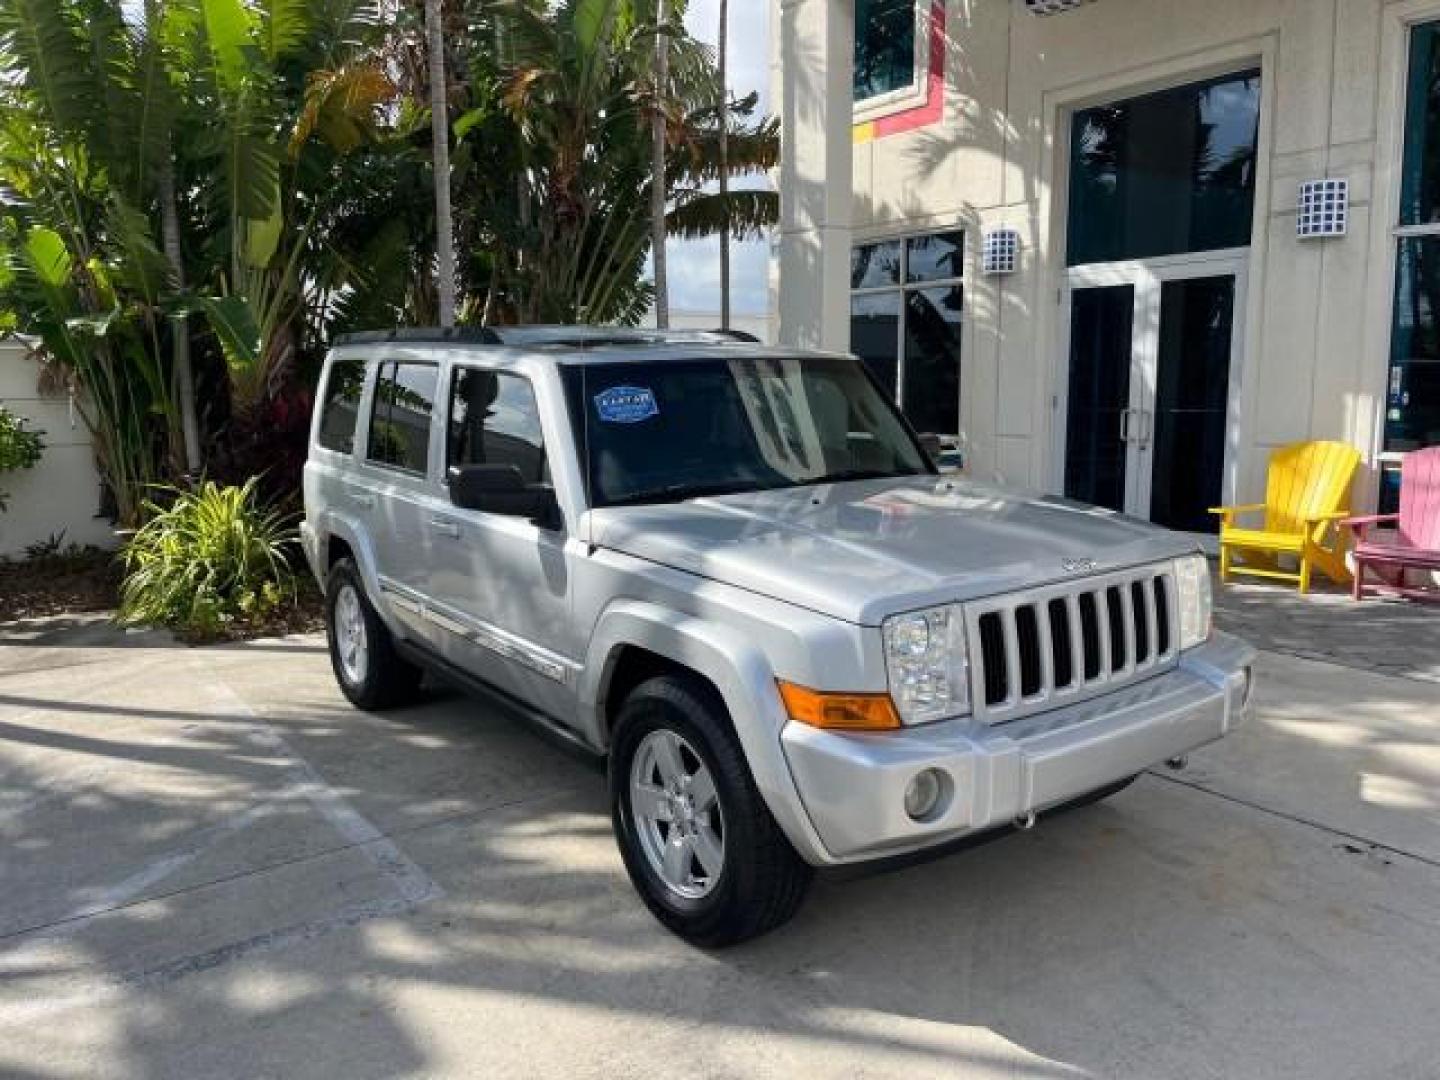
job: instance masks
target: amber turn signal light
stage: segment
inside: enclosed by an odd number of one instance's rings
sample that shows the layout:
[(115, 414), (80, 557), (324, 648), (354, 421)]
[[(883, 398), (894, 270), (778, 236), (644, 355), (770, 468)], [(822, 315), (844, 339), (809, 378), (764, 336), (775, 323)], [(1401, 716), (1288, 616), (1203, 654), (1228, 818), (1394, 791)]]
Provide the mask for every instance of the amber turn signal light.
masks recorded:
[(822, 729), (856, 731), (893, 730), (901, 727), (901, 721), (888, 694), (882, 693), (833, 693), (817, 691), (781, 680), (776, 680), (787, 712), (792, 720)]

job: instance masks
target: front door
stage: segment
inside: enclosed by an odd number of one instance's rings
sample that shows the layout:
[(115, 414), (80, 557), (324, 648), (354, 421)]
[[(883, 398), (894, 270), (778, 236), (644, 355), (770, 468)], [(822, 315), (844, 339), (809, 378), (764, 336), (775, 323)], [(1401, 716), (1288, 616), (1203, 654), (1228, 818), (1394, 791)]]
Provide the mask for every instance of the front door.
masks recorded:
[[(567, 720), (573, 713), (573, 693), (580, 646), (571, 616), (566, 534), (563, 529), (543, 527), (525, 518), (463, 509), (438, 498), (429, 517), (430, 534), (426, 613), (440, 627), (444, 656), (458, 667), (551, 716)], [(443, 466), (514, 465), (528, 485), (551, 482), (536, 388), (529, 378), (513, 371), (455, 364), (441, 392), (445, 400)]]
[(1221, 504), (1233, 490), (1231, 443), (1237, 427), (1236, 393), (1240, 336), (1236, 296), (1243, 296), (1244, 260), (1234, 256), (1151, 261), (1075, 268), (1070, 271), (1068, 292), (1069, 362), (1064, 398), (1063, 474), (1065, 495), (1145, 518), (1170, 528), (1195, 533), (1215, 533), (1217, 524), (1207, 508)]

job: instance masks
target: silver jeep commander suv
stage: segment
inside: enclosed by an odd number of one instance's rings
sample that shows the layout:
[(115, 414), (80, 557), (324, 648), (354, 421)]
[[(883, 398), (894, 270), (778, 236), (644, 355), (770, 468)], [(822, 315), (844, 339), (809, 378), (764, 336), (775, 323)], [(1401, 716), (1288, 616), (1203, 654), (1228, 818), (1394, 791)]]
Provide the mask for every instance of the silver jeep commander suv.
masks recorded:
[(1225, 735), (1249, 710), (1252, 650), (1211, 627), (1209, 571), (1192, 538), (1063, 499), (1012, 492), (939, 473), (918, 438), (856, 358), (763, 347), (738, 335), (531, 327), (481, 331), (408, 331), (359, 335), (338, 341), (326, 362), (304, 478), (306, 556), (327, 591), (330, 654), (341, 689), (356, 706), (373, 710), (408, 700), (426, 669), (498, 692), (532, 718), (607, 759), (614, 831), (633, 884), (653, 913), (677, 934), (708, 947), (737, 942), (778, 926), (797, 910), (814, 867), (873, 860), (1034, 818), (1042, 811), (1115, 793), (1143, 770)]

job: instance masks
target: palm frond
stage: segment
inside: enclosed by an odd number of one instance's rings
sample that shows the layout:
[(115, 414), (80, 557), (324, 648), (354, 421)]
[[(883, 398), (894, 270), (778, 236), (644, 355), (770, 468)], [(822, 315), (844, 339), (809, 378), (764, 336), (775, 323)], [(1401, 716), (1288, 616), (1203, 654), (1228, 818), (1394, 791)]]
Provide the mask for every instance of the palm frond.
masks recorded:
[(667, 215), (667, 228), (669, 235), (684, 239), (695, 239), (718, 235), (725, 229), (728, 207), (728, 221), (731, 235), (734, 239), (761, 238), (779, 222), (779, 200), (777, 192), (763, 190), (741, 189), (730, 191), (724, 199), (718, 193), (704, 192), (697, 193), (674, 206)]

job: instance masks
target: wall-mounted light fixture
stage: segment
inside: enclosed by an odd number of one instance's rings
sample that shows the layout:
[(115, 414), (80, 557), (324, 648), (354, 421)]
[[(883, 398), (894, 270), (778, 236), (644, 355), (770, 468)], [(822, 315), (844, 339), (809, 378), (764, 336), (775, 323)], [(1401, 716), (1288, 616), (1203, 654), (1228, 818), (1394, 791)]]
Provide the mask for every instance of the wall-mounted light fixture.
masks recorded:
[(1348, 225), (1348, 180), (1329, 178), (1302, 182), (1299, 187), (1296, 233), (1298, 238), (1305, 239), (1345, 236)]
[(984, 234), (982, 245), (982, 272), (987, 275), (1001, 275), (1015, 273), (1018, 267), (1020, 236), (1018, 231), (1009, 227), (999, 227)]

